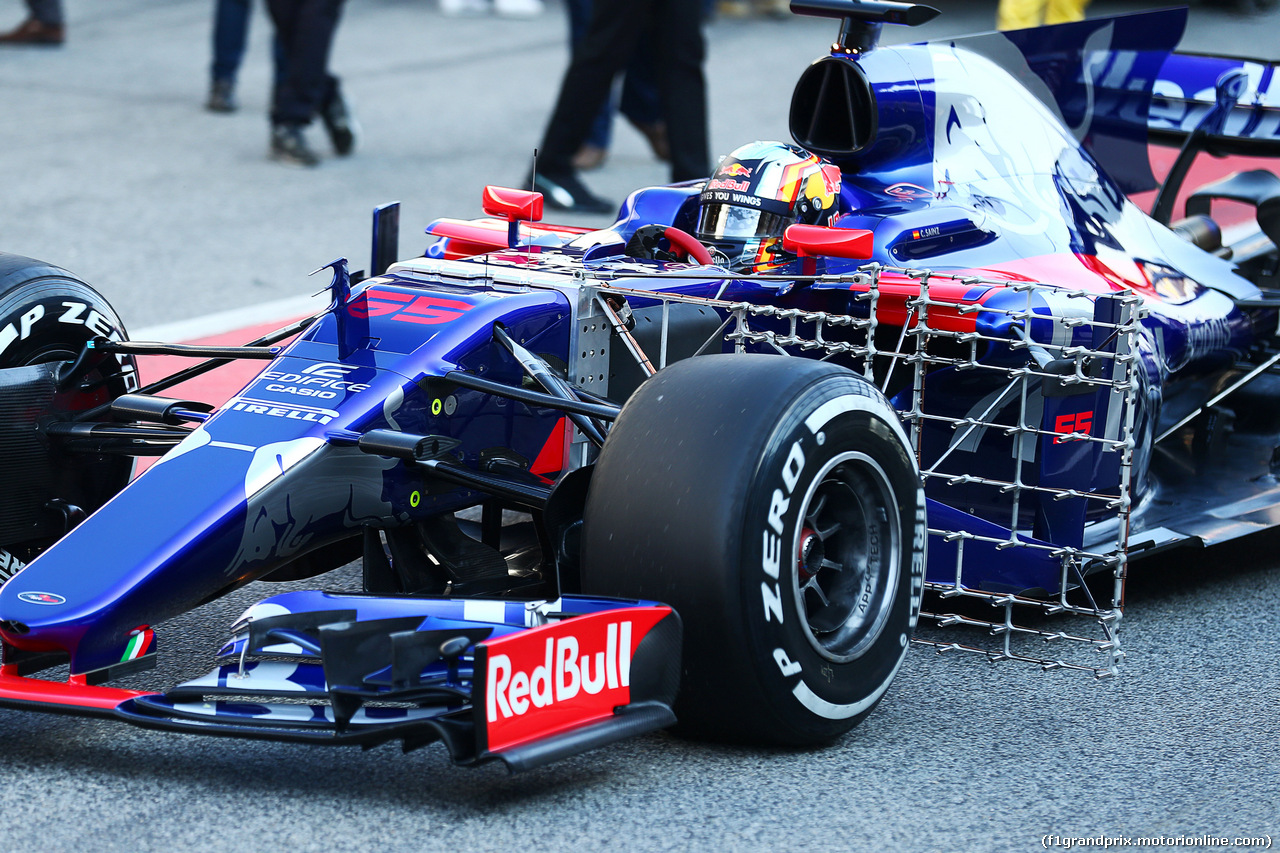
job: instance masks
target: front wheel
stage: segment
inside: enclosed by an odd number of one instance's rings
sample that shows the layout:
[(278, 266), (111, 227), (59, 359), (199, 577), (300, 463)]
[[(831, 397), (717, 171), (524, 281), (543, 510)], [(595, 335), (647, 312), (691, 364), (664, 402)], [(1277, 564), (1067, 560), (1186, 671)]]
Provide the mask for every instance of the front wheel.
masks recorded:
[(923, 584), (926, 520), (920, 477), (895, 410), (875, 388), (856, 374), (832, 364), (767, 355), (703, 356), (674, 364), (645, 382), (625, 405), (596, 463), (584, 514), (581, 562), (584, 592), (660, 600), (675, 607), (685, 624), (684, 671), (676, 709), (683, 730), (700, 737), (798, 745), (825, 742), (851, 729), (879, 703), (903, 660), (918, 617)]
[(69, 454), (42, 433), (49, 423), (67, 420), (138, 387), (133, 357), (104, 356), (90, 365), (72, 382), (62, 382), (62, 369), (77, 358), (87, 341), (100, 337), (122, 341), (128, 337), (116, 313), (98, 292), (66, 270), (22, 256), (0, 253), (0, 583), (59, 537), (84, 514), (94, 511), (127, 484), (132, 472), (132, 459), (90, 452)]

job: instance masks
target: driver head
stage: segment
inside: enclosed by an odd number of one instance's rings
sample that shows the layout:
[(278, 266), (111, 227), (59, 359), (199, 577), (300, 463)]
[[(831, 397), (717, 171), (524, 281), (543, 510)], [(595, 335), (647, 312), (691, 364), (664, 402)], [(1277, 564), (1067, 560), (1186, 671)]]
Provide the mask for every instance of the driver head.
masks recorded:
[(724, 158), (701, 190), (696, 236), (699, 240), (712, 246), (727, 256), (733, 270), (765, 271), (776, 268), (793, 259), (782, 251), (781, 238), (786, 227), (796, 222), (825, 225), (836, 210), (841, 188), (840, 172), (836, 166), (797, 146), (778, 142), (753, 142), (738, 148)]

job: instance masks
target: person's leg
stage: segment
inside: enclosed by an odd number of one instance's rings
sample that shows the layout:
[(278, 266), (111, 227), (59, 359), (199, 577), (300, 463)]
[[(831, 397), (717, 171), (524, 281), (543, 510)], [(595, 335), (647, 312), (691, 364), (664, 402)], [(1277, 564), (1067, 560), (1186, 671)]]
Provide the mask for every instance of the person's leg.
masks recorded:
[(329, 53), (343, 0), (268, 0), (268, 8), (275, 23), (283, 59), (282, 78), (277, 86), (272, 113), (273, 123), (305, 125), (315, 117), (326, 98), (334, 90), (335, 80), (327, 71)]
[(544, 134), (540, 160), (533, 178), (534, 187), (543, 193), (549, 206), (576, 211), (602, 213), (614, 211), (614, 206), (591, 193), (577, 177), (571, 161), (586, 139), (593, 121), (611, 94), (613, 80), (635, 51), (640, 35), (651, 16), (655, 0), (594, 0), (594, 12), (588, 32), (575, 52), (562, 84), (556, 105)]
[(344, 0), (310, 0), (299, 18), (299, 38), (308, 53), (306, 65), (313, 76), (309, 77), (307, 98), (323, 122), (335, 152), (342, 157), (353, 152), (358, 131), (356, 123), (341, 92), (340, 80), (328, 70), (333, 42), (341, 15)]
[(548, 174), (571, 172), (571, 158), (586, 139), (592, 123), (611, 93), (613, 80), (635, 50), (641, 27), (636, 25), (644, 20), (651, 4), (650, 0), (595, 0), (595, 13), (587, 33), (576, 51), (564, 78), (559, 96), (543, 139), (540, 168)]
[(213, 30), (213, 59), (211, 74), (212, 80), (229, 81), (234, 83), (245, 52), (251, 11), (251, 0), (216, 0)]
[(592, 12), (592, 0), (566, 0), (566, 8), (569, 27), (569, 43), (571, 50), (575, 49), (585, 35), (589, 26)]
[(303, 53), (298, 48), (298, 16), (306, 0), (267, 0), (267, 8), (275, 26), (276, 40), (282, 57), (281, 72), (273, 85), (272, 104), (270, 113), (271, 127), (270, 158), (290, 165), (317, 166), (320, 158), (308, 146), (303, 131), (312, 116), (301, 94), (306, 74), (301, 62)]
[(65, 25), (61, 0), (27, 0), (27, 4), (31, 17), (37, 21), (48, 26), (61, 28)]
[[(328, 71), (328, 51), (326, 55), (324, 84), (321, 90), (319, 113), (330, 139), (335, 153), (341, 156), (349, 155), (354, 150), (359, 133), (359, 126), (343, 94), (340, 79)], [(341, 10), (343, 0), (337, 0), (334, 10), (333, 26), (330, 32), (330, 49)]]
[[(595, 168), (602, 164), (611, 141), (611, 130), (614, 111), (612, 95), (597, 113), (591, 127), (587, 139), (574, 156), (573, 162), (575, 167), (585, 170)], [(585, 36), (591, 20), (592, 8), (592, 0), (566, 0), (569, 28), (569, 42), (571, 53), (576, 51)]]
[(648, 38), (644, 38), (641, 42), (634, 57), (625, 69), (624, 78), (618, 110), (633, 124), (651, 124), (662, 120), (662, 112), (661, 101), (656, 80), (657, 76), (653, 60), (653, 48)]
[(294, 20), (303, 0), (266, 0), (266, 7), (275, 29), (275, 41), (280, 53), (279, 72), (274, 81), (272, 93), (272, 103), (270, 116), (272, 124), (280, 124), (298, 113), (295, 104), (297, 98), (292, 94), (295, 59), (293, 48), (295, 24)]
[(656, 27), (654, 31), (655, 62), (659, 70), (658, 83), (666, 118), (671, 157), (671, 177), (674, 182), (705, 178), (710, 172), (708, 143), (706, 89), (703, 67), (705, 56), (705, 43), (702, 31), (702, 6), (687, 0), (659, 0)]
[(213, 57), (209, 95), (205, 105), (208, 110), (216, 112), (234, 112), (238, 107), (235, 96), (236, 77), (244, 55), (251, 12), (251, 0), (215, 0), (213, 35)]
[(638, 131), (645, 136), (657, 158), (667, 162), (670, 158), (668, 136), (653, 60), (652, 34), (642, 38), (635, 54), (625, 70), (619, 105), (619, 110)]

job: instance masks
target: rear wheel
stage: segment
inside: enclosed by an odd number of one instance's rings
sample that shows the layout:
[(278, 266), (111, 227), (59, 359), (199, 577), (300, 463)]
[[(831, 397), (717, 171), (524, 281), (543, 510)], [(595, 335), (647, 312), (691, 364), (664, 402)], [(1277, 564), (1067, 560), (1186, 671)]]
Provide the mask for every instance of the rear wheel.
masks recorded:
[(41, 432), (51, 422), (68, 419), (137, 387), (133, 358), (104, 357), (71, 383), (59, 383), (60, 373), (78, 356), (86, 342), (98, 337), (122, 340), (128, 337), (117, 315), (102, 295), (67, 271), (29, 258), (0, 252), (0, 572), (7, 578), (49, 545), (81, 517), (102, 505), (128, 482), (132, 472), (131, 458), (87, 453), (67, 454)]
[(684, 669), (677, 709), (683, 731), (699, 736), (767, 743), (806, 744), (828, 741), (855, 726), (878, 704), (901, 664), (919, 613), (926, 535), (923, 490), (897, 415), (879, 391), (854, 373), (832, 364), (774, 356), (704, 356), (677, 363), (645, 382), (627, 403), (600, 453), (583, 514), (582, 588), (589, 593), (656, 599), (675, 606), (685, 624)]

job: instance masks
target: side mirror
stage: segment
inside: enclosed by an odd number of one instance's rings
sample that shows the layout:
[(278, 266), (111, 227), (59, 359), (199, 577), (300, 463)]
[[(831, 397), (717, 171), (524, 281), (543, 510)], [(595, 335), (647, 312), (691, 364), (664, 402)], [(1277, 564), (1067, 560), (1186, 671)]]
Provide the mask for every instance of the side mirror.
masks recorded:
[(783, 234), (783, 248), (803, 258), (822, 257), (836, 257), (852, 259), (870, 259), (874, 247), (872, 231), (826, 227), (796, 223), (788, 227)]
[(485, 186), (482, 196), (482, 209), (488, 215), (500, 218), (512, 223), (523, 221), (540, 221), (543, 216), (543, 193), (493, 186)]

